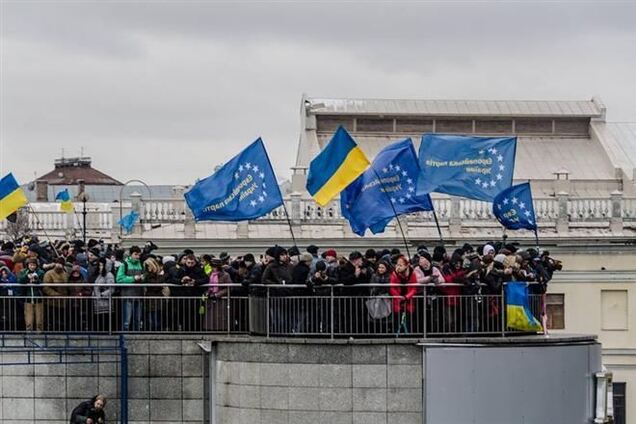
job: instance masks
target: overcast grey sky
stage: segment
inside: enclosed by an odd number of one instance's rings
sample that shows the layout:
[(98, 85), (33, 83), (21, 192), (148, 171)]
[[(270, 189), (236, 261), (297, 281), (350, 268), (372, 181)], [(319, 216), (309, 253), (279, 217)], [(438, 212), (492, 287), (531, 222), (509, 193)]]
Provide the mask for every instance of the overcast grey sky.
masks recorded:
[(127, 1), (0, 1), (1, 34), (0, 69), (0, 167), (3, 174), (12, 170), (22, 183), (49, 171), (64, 147), (66, 156), (78, 155), (82, 146), (97, 168), (120, 180), (140, 178), (151, 184), (187, 184), (210, 174), (214, 166), (224, 162), (260, 135), (264, 139), (279, 178), (288, 178), (297, 147), (301, 93), (317, 97), (516, 99), (587, 99), (599, 94), (607, 105), (609, 121), (636, 121), (636, 3), (628, 2), (503, 3), (499, 2), (295, 2)]

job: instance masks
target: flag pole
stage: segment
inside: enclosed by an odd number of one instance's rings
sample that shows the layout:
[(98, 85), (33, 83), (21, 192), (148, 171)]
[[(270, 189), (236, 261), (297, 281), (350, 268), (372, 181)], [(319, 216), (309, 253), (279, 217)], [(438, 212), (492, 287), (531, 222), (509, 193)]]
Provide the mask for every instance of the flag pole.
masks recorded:
[[(282, 195), (278, 181), (275, 181), (277, 190), (278, 190), (279, 196), (282, 201), (282, 203), (286, 218), (290, 231), (292, 238), (294, 246), (298, 249), (296, 239), (294, 234), (290, 217), (287, 208), (285, 201)], [(275, 180), (276, 180), (274, 169), (271, 163), (271, 161), (263, 143), (263, 147), (268, 164), (271, 170)]]
[[(298, 248), (295, 236), (293, 230), (292, 225), (285, 201), (282, 197), (282, 194), (281, 197), (283, 200), (283, 207), (288, 225), (289, 227), (293, 242), (294, 246)], [(279, 189), (279, 194), (280, 192), (280, 187)]]
[(400, 220), (399, 220), (397, 212), (394, 205), (392, 201), (380, 176), (377, 171), (371, 163), (370, 167), (373, 171), (379, 182), (382, 188), (382, 190), (385, 194), (390, 204), (399, 228), (407, 253), (410, 262), (411, 256), (409, 246)]
[(431, 199), (431, 205), (433, 206), (433, 210), (432, 210), (435, 223), (437, 228), (440, 241), (443, 246), (444, 244), (444, 240), (443, 238), (441, 228), (438, 219), (433, 202), (432, 197)]
[(60, 257), (60, 255), (56, 248), (54, 243), (46, 231), (39, 218), (36, 211), (33, 209), (31, 203), (28, 203), (26, 207), (33, 215), (34, 216), (38, 226), (42, 229), (42, 231), (49, 242), (53, 250), (57, 257)]

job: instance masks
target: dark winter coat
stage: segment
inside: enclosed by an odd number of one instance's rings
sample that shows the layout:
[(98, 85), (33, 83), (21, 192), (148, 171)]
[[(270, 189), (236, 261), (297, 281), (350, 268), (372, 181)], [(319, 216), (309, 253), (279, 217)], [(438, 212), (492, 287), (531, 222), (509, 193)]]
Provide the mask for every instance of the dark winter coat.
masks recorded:
[[(199, 287), (208, 284), (209, 278), (205, 273), (203, 269), (200, 265), (197, 264), (192, 267), (185, 266), (179, 269), (178, 277), (178, 283), (184, 286), (175, 289), (175, 295), (185, 297), (197, 297), (202, 295), (207, 292), (207, 287)], [(193, 286), (186, 286), (181, 283), (182, 279), (187, 276), (193, 280)]]
[(74, 409), (71, 416), (70, 423), (73, 424), (84, 424), (88, 418), (91, 418), (95, 424), (98, 424), (98, 420), (102, 419), (101, 420), (102, 423), (105, 423), (105, 414), (103, 409), (98, 411), (93, 407), (97, 397), (93, 397), (92, 399), (87, 401), (83, 402)]

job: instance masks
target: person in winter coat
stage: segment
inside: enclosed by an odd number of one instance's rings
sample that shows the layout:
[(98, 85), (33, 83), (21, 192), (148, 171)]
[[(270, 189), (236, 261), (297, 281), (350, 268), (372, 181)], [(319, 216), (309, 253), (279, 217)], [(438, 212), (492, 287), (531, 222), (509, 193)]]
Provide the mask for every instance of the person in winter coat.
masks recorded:
[(47, 308), (47, 314), (46, 318), (47, 328), (50, 331), (63, 331), (67, 330), (67, 323), (69, 299), (62, 299), (61, 297), (71, 296), (70, 288), (61, 286), (48, 286), (48, 284), (65, 284), (69, 282), (69, 275), (66, 271), (65, 266), (65, 260), (62, 258), (57, 258), (54, 262), (54, 267), (45, 273), (43, 279), (44, 286), (43, 291)]
[[(276, 246), (269, 251), (274, 259), (267, 265), (263, 273), (262, 279), (262, 283), (266, 285), (286, 285), (292, 283), (291, 267), (289, 263), (290, 259), (287, 250), (280, 246)], [(285, 299), (281, 299), (273, 302), (270, 306), (270, 325), (273, 332), (286, 334), (290, 332), (291, 327), (290, 322), (285, 313), (287, 304)], [(289, 294), (289, 290), (282, 288), (270, 289), (270, 295), (274, 296), (283, 297)]]
[(177, 328), (181, 328), (181, 331), (200, 331), (205, 312), (204, 306), (202, 302), (202, 298), (206, 293), (209, 277), (205, 273), (203, 269), (198, 263), (194, 254), (188, 253), (183, 260), (183, 266), (179, 267), (178, 277), (178, 283), (182, 287), (174, 288), (175, 295), (184, 298), (178, 300), (176, 305), (177, 311), (176, 315), (178, 319)]
[[(33, 331), (34, 327), (33, 325), (35, 320), (35, 329), (39, 332), (43, 331), (43, 296), (42, 289), (36, 286), (25, 287), (22, 292), (26, 297), (24, 307), (24, 315), (26, 330)], [(38, 261), (34, 258), (30, 258), (26, 260), (26, 268), (22, 270), (18, 278), (19, 284), (25, 284), (40, 285), (42, 281), (44, 273), (38, 266)]]
[(461, 286), (465, 281), (465, 271), (463, 268), (463, 258), (455, 252), (451, 257), (449, 265), (444, 268), (443, 272), (445, 283), (440, 288), (443, 295), (445, 304), (443, 320), (441, 328), (441, 332), (456, 332), (460, 329), (458, 327), (459, 319), (458, 312), (460, 300)]
[(396, 327), (396, 331), (399, 333), (403, 331), (410, 332), (411, 316), (415, 310), (415, 305), (414, 298), (417, 293), (417, 283), (416, 276), (411, 267), (407, 258), (400, 254), (397, 259), (395, 268), (391, 274), (389, 292), (393, 299), (393, 309), (392, 309)]
[(107, 401), (104, 395), (98, 395), (89, 400), (81, 403), (72, 411), (70, 422), (72, 424), (105, 424), (105, 413), (104, 409)]
[(124, 331), (138, 331), (141, 329), (142, 311), (142, 306), (140, 298), (143, 296), (144, 291), (142, 287), (134, 287), (134, 285), (143, 283), (143, 267), (140, 260), (141, 254), (141, 249), (137, 246), (132, 246), (129, 250), (129, 256), (124, 261), (117, 272), (116, 283), (126, 287), (121, 289), (121, 294), (123, 298), (123, 310), (124, 322), (123, 327)]
[(10, 271), (9, 267), (5, 266), (0, 263), (0, 296), (7, 297), (4, 301), (0, 303), (0, 330), (5, 331), (13, 331), (17, 330), (17, 324), (13, 317), (17, 316), (18, 304), (17, 299), (10, 298), (19, 294), (16, 286), (17, 282), (17, 277)]
[(279, 285), (291, 284), (292, 280), (291, 267), (289, 263), (290, 259), (287, 250), (277, 245), (272, 252), (274, 258), (266, 267), (262, 276), (262, 284)]
[(165, 307), (167, 302), (166, 298), (170, 297), (170, 287), (162, 285), (165, 283), (165, 276), (162, 267), (155, 257), (149, 256), (143, 261), (144, 269), (144, 280), (146, 284), (154, 285), (146, 288), (145, 295), (151, 299), (145, 299), (146, 325), (146, 330), (153, 331), (161, 330), (162, 326)]
[(228, 321), (228, 299), (229, 287), (223, 285), (232, 283), (231, 277), (223, 268), (223, 262), (219, 259), (211, 259), (210, 264), (209, 286), (205, 303), (205, 311), (204, 330), (209, 331), (227, 331)]
[[(438, 267), (433, 265), (432, 256), (426, 251), (420, 251), (417, 257), (417, 264), (414, 269), (418, 284), (426, 285), (427, 286), (417, 291), (421, 293), (426, 293), (426, 297), (418, 300), (416, 306), (426, 313), (426, 323), (428, 332), (434, 332), (438, 328), (442, 319), (443, 299), (439, 297), (441, 285), (445, 282), (444, 276)], [(419, 321), (415, 325), (420, 325)]]
[(98, 264), (98, 270), (94, 282), (93, 293), (94, 301), (93, 306), (95, 326), (97, 331), (103, 331), (107, 330), (111, 312), (112, 300), (112, 296), (114, 292), (114, 287), (104, 285), (110, 285), (115, 284), (115, 278), (112, 272), (107, 269), (107, 260), (104, 258), (100, 258)]
[(379, 285), (371, 288), (370, 292), (371, 296), (379, 296), (388, 295), (391, 274), (392, 270), (390, 264), (384, 260), (379, 260), (376, 265), (376, 270), (371, 277), (370, 284)]
[[(338, 268), (337, 274), (338, 278), (338, 282), (346, 286), (355, 286), (369, 283), (373, 272), (372, 268), (365, 266), (365, 262), (362, 254), (356, 250), (350, 253), (348, 262), (345, 260)], [(363, 288), (343, 289), (342, 294), (346, 296), (363, 296), (368, 295), (368, 288)]]

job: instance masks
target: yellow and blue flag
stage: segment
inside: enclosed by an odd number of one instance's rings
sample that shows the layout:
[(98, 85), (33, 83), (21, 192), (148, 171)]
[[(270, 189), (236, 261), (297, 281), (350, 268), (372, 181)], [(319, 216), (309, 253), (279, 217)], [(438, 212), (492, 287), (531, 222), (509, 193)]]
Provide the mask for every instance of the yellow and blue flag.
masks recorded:
[(60, 209), (65, 212), (68, 213), (73, 213), (73, 204), (72, 204), (70, 195), (68, 191), (68, 189), (64, 189), (57, 194), (55, 200), (61, 202), (60, 205)]
[(0, 180), (0, 220), (3, 220), (23, 206), (27, 204), (28, 200), (24, 192), (15, 179), (12, 173), (10, 173)]
[(505, 228), (514, 230), (525, 229), (536, 231), (537, 227), (535, 212), (533, 206), (531, 189), (529, 183), (524, 183), (507, 188), (496, 196), (493, 201), (493, 213), (498, 220)]
[(368, 227), (374, 234), (383, 232), (387, 224), (398, 215), (406, 214), (419, 211), (432, 211), (433, 207), (429, 194), (417, 196), (415, 190), (419, 169), (416, 155), (412, 140), (410, 138), (394, 143), (386, 147), (376, 155), (370, 167), (341, 193), (341, 210), (344, 217), (349, 220), (353, 232), (362, 237)]
[(482, 137), (455, 135), (426, 134), (422, 138), (419, 150), (420, 172), (417, 188), (418, 195), (436, 192), (478, 200), (491, 202), (498, 193), (512, 185), (515, 161), (517, 137)]
[(306, 189), (320, 206), (325, 206), (337, 195), (348, 186), (366, 170), (370, 163), (365, 155), (345, 129), (340, 126), (326, 147), (311, 161), (307, 178)]
[(512, 283), (507, 283), (505, 287), (506, 297), (506, 304), (507, 326), (509, 328), (524, 331), (542, 331), (543, 329), (538, 320), (534, 317), (529, 308), (528, 291), (527, 283), (523, 282), (516, 282)]

